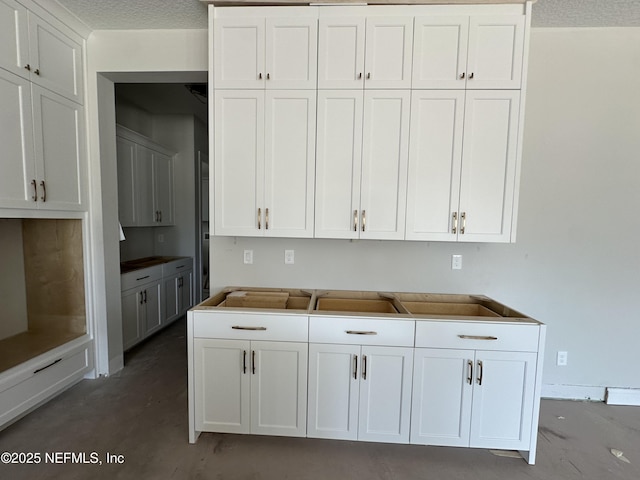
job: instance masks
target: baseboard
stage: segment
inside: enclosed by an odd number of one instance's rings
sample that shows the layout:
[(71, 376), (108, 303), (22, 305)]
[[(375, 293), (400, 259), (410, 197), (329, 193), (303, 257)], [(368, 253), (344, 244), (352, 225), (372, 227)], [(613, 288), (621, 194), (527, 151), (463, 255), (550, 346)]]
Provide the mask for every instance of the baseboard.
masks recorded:
[(606, 389), (606, 395), (605, 402), (610, 405), (617, 405), (640, 406), (640, 389), (636, 388), (612, 388), (610, 387)]
[(605, 397), (605, 387), (572, 385), (556, 385), (542, 384), (541, 398), (554, 399), (584, 400), (595, 401), (604, 401)]

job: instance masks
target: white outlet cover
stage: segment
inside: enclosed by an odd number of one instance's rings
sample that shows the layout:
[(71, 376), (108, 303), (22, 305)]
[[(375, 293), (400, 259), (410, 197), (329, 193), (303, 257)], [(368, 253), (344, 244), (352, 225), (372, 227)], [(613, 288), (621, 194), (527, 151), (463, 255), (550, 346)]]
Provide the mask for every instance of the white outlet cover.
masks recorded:
[(287, 264), (294, 264), (295, 262), (295, 251), (293, 250), (285, 250), (284, 253), (284, 263)]
[(452, 259), (451, 268), (454, 270), (461, 270), (462, 268), (462, 255), (457, 254), (453, 254), (455, 255), (452, 255)]
[(244, 264), (253, 264), (253, 250), (244, 250), (243, 258), (244, 260)]

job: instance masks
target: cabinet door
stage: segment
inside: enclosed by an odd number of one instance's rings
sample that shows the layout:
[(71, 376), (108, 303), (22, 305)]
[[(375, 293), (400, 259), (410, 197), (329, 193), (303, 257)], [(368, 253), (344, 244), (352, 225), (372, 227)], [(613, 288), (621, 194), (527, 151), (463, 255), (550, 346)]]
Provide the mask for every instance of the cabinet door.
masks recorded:
[(214, 42), (213, 47), (214, 69), (214, 88), (219, 89), (264, 88), (266, 76), (264, 61), (265, 41), (265, 18), (247, 18), (215, 18), (214, 23)]
[[(33, 146), (32, 115), (30, 85), (27, 80), (0, 69), (0, 135), (0, 144), (2, 148), (2, 160), (0, 164), (0, 206), (10, 208), (37, 208), (37, 198), (34, 184), (36, 177)], [(5, 5), (0, 2), (0, 8)]]
[(464, 89), (467, 81), (467, 50), (469, 30), (469, 16), (431, 16), (429, 17), (416, 17), (415, 21), (412, 89)]
[(154, 203), (153, 192), (154, 183), (153, 176), (153, 160), (154, 152), (148, 148), (136, 143), (135, 148), (136, 163), (134, 179), (135, 179), (135, 184), (137, 207), (137, 226), (155, 226), (157, 217)]
[(521, 89), (521, 83), (523, 56), (525, 16), (519, 15), (479, 16), (472, 16), (470, 21), (467, 82), (467, 88), (480, 89)]
[(119, 221), (123, 227), (137, 226), (137, 206), (136, 191), (137, 191), (135, 178), (136, 172), (136, 148), (134, 143), (127, 139), (120, 137), (116, 137), (117, 155), (118, 193), (118, 203)]
[(251, 433), (258, 434), (306, 437), (307, 372), (307, 363), (308, 345), (304, 343), (276, 342), (251, 342)]
[(202, 431), (228, 433), (250, 433), (250, 369), (249, 360), (250, 342), (237, 340), (220, 340), (195, 338), (193, 342), (194, 366), (194, 390), (195, 430)]
[(84, 125), (84, 111), (80, 105), (50, 91), (33, 84), (32, 88), (36, 169), (38, 185), (39, 208), (62, 210), (79, 210), (83, 208), (84, 194), (83, 190), (85, 166)]
[(364, 75), (365, 27), (365, 17), (324, 17), (319, 19), (318, 66), (318, 89), (335, 89), (344, 88), (358, 89), (363, 87)]
[(363, 91), (354, 90), (334, 91), (324, 90), (318, 92), (318, 111), (315, 214), (315, 238), (347, 238), (351, 239), (359, 237), (360, 186), (362, 153)]
[(359, 370), (358, 359), (361, 347), (352, 345), (309, 344), (309, 355), (308, 418), (307, 437), (357, 440), (358, 426)]
[(469, 436), (470, 432), (474, 352), (466, 350), (426, 349), (415, 349), (415, 356), (411, 427), (411, 443), (415, 444), (453, 446), (469, 446)]
[(162, 304), (163, 299), (162, 292), (161, 293), (163, 286), (161, 281), (152, 285), (147, 286), (144, 291), (144, 304), (145, 310), (144, 333), (144, 337), (159, 329), (162, 325), (164, 316), (164, 308)]
[(181, 313), (180, 306), (181, 295), (180, 288), (180, 276), (173, 276), (163, 279), (164, 316), (163, 324), (167, 324), (179, 317)]
[(264, 234), (263, 220), (258, 218), (258, 207), (263, 213), (264, 169), (264, 91), (221, 90), (215, 92), (215, 123), (214, 136), (215, 140), (214, 177), (215, 187), (214, 218), (216, 235), (258, 236)]
[(362, 362), (360, 388), (358, 440), (395, 443), (409, 443), (412, 380), (413, 368), (413, 348), (363, 346), (361, 358)]
[(265, 162), (264, 173), (265, 193), (263, 206), (265, 214), (265, 235), (270, 236), (313, 238), (315, 155), (316, 93), (310, 91), (269, 91), (266, 95), (265, 118)]
[(0, 0), (0, 67), (25, 78), (29, 78), (29, 72), (25, 67), (29, 64), (28, 57), (28, 37), (27, 12), (25, 8), (14, 0)]
[(179, 305), (178, 309), (179, 315), (183, 315), (193, 304), (193, 271), (189, 270), (184, 272), (178, 279), (179, 283), (178, 299)]
[(84, 102), (82, 77), (83, 73), (82, 46), (34, 14), (29, 13), (29, 38), (31, 69), (32, 73), (31, 80), (44, 87), (54, 91), (80, 104)]
[(361, 204), (360, 238), (373, 239), (403, 239), (405, 226), (407, 172), (409, 135), (410, 93), (405, 90), (376, 90), (364, 92), (364, 113)]
[(163, 225), (174, 225), (174, 211), (173, 200), (174, 196), (173, 179), (173, 158), (158, 152), (153, 152), (153, 176), (154, 184), (153, 193), (155, 209), (157, 212), (157, 223)]
[(460, 202), (460, 230), (458, 240), (472, 242), (510, 242), (517, 157), (516, 153), (520, 95), (518, 91), (475, 91), (467, 90), (466, 95)]
[(141, 340), (143, 335), (142, 316), (144, 308), (144, 297), (143, 293), (137, 290), (131, 290), (122, 294), (122, 322), (123, 344), (123, 350), (127, 350)]
[(317, 69), (317, 17), (296, 17), (294, 18), (266, 18), (266, 48), (265, 52), (266, 70), (266, 77), (265, 86), (269, 89), (316, 89)]
[(407, 201), (406, 240), (455, 241), (457, 237), (454, 227), (456, 223), (453, 214), (457, 216), (459, 196), (465, 92), (461, 91), (416, 90), (412, 92), (410, 146), (409, 155)]
[(368, 17), (366, 23), (365, 72), (365, 88), (376, 89), (391, 88), (404, 89), (411, 88), (412, 51), (413, 35), (413, 17)]
[(471, 447), (517, 450), (528, 450), (530, 443), (532, 414), (533, 410), (536, 363), (537, 354), (533, 353), (513, 352), (477, 351), (470, 440)]

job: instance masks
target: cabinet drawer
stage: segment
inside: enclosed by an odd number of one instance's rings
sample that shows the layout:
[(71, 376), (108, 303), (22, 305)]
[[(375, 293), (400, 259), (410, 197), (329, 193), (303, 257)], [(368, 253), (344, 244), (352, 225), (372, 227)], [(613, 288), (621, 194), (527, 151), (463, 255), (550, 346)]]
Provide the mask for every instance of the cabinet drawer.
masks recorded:
[(162, 265), (158, 265), (152, 267), (141, 269), (126, 273), (121, 275), (121, 291), (123, 291), (143, 285), (152, 282), (160, 280), (162, 277)]
[(471, 349), (536, 352), (538, 348), (539, 329), (538, 325), (520, 325), (477, 322), (442, 322), (416, 321), (416, 347), (448, 348), (459, 349)]
[(191, 257), (182, 259), (169, 262), (162, 265), (162, 275), (166, 277), (175, 274), (192, 269), (192, 261)]
[(312, 316), (309, 322), (309, 341), (315, 343), (355, 344), (362, 345), (413, 346), (415, 322), (412, 320), (359, 318), (345, 317), (332, 317)]
[(194, 336), (204, 338), (283, 341), (308, 342), (308, 316), (238, 313), (194, 312)]

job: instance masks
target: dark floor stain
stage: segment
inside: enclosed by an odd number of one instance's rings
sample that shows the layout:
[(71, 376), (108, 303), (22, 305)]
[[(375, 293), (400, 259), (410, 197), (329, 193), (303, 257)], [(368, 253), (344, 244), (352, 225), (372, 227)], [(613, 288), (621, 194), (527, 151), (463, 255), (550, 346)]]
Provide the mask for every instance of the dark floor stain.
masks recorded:
[(550, 439), (543, 434), (547, 433), (562, 440), (568, 440), (570, 437), (560, 433), (548, 427), (543, 426), (539, 426), (539, 432), (548, 440)]

